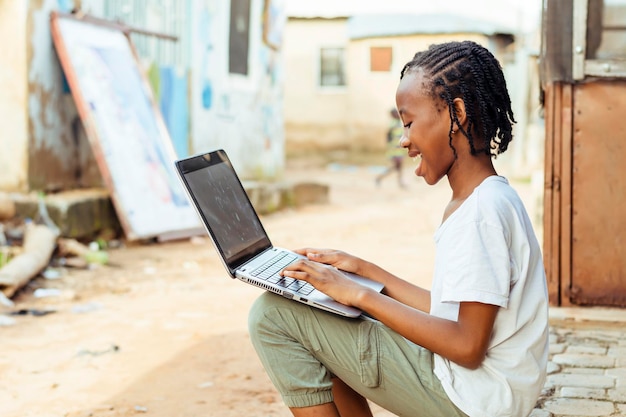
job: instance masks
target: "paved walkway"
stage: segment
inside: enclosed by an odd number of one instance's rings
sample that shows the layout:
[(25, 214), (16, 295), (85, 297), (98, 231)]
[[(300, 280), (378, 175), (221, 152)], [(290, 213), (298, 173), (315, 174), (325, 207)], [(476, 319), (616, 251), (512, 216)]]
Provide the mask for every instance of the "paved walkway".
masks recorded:
[(530, 417), (626, 416), (626, 309), (584, 308), (552, 308), (550, 314), (551, 320), (550, 343), (550, 361), (548, 367), (548, 376), (544, 390), (536, 408)]

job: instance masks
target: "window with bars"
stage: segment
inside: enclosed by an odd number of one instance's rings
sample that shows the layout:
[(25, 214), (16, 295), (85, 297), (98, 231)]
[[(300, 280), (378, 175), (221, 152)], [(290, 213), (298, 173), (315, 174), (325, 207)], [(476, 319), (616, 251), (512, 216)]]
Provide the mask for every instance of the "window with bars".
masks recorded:
[(345, 68), (345, 48), (333, 47), (335, 48), (322, 48), (320, 51), (320, 72), (319, 85), (322, 87), (341, 87), (346, 85)]
[(229, 44), (229, 73), (234, 74), (248, 75), (249, 42), (250, 22), (250, 0), (231, 0), (230, 17)]

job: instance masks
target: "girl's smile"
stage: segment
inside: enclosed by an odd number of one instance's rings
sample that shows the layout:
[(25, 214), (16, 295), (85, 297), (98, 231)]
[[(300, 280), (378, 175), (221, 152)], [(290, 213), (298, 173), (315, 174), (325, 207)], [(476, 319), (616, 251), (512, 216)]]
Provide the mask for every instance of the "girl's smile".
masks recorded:
[(444, 107), (437, 103), (430, 92), (424, 86), (428, 84), (422, 71), (415, 71), (405, 75), (400, 82), (396, 95), (396, 101), (404, 126), (404, 132), (400, 145), (407, 149), (408, 156), (419, 163), (414, 172), (418, 176), (423, 177), (428, 184), (435, 184), (448, 173), (455, 160), (454, 152), (450, 146), (450, 139), (451, 120), (449, 114)]

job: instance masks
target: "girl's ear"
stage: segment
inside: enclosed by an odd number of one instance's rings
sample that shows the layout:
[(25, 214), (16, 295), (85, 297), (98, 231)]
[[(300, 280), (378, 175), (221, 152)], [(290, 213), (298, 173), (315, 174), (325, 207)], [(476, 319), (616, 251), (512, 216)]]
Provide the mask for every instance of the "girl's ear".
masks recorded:
[(458, 120), (458, 122), (460, 126), (456, 126), (456, 130), (457, 129), (465, 124), (467, 118), (466, 109), (464, 101), (460, 98), (455, 98), (453, 101), (453, 109), (455, 113)]

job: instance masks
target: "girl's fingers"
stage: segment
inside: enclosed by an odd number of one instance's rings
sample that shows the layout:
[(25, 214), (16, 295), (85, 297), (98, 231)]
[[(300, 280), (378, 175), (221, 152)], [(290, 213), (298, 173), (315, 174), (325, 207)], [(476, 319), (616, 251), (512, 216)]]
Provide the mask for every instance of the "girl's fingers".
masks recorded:
[(283, 276), (287, 276), (308, 281), (313, 277), (318, 277), (323, 274), (325, 270), (329, 266), (321, 264), (318, 262), (301, 259), (285, 267), (282, 272)]
[(307, 273), (302, 271), (294, 270), (283, 270), (282, 274), (283, 276), (306, 281), (306, 278), (310, 275)]
[[(301, 259), (290, 264), (283, 269), (283, 274), (296, 272), (307, 273), (312, 271), (312, 262), (307, 260)], [(288, 275), (292, 277), (294, 275)]]

